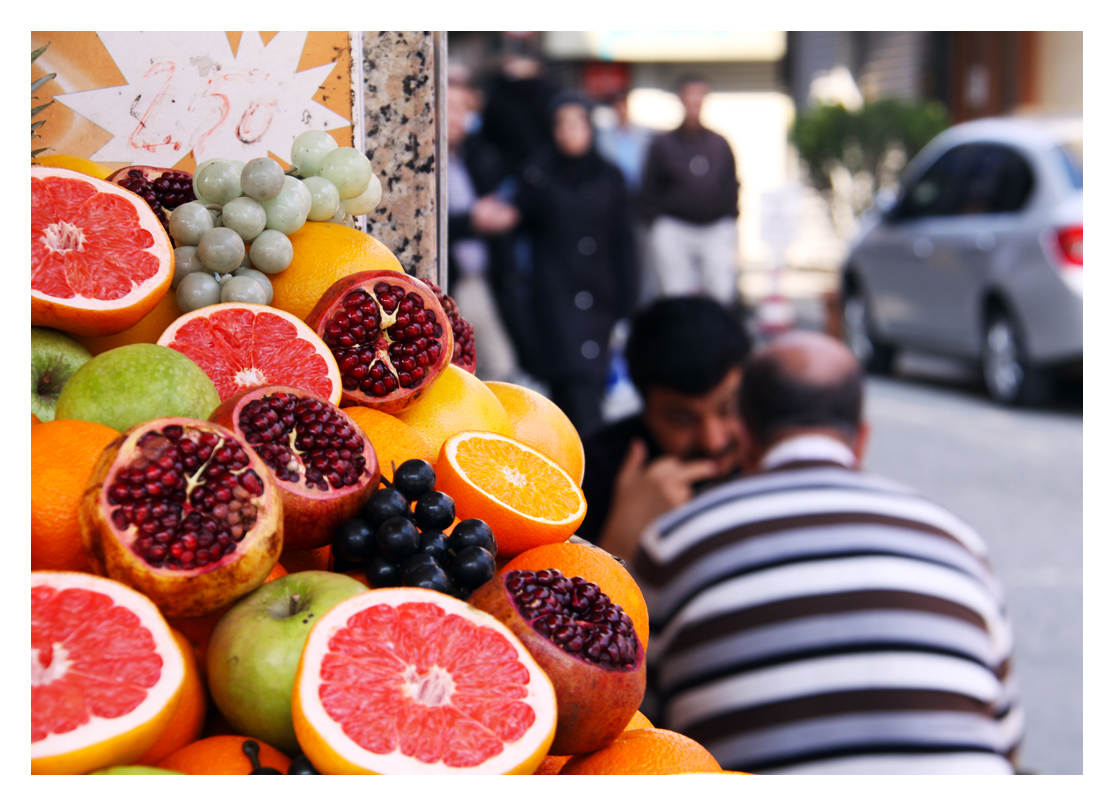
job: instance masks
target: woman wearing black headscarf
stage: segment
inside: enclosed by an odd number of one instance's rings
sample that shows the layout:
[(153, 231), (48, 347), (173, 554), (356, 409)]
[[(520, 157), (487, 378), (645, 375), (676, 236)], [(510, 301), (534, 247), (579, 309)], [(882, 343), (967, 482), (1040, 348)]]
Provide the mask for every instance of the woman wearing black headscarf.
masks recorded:
[(621, 171), (596, 153), (587, 100), (573, 93), (559, 93), (551, 105), (553, 143), (523, 163), (516, 203), (530, 250), (530, 292), (524, 297), (531, 341), (523, 359), (529, 371), (550, 385), (552, 399), (568, 415), (583, 437), (602, 424), (601, 406), (609, 369), (608, 339), (615, 323), (631, 314), (637, 296), (637, 274), (632, 227), (625, 183)]

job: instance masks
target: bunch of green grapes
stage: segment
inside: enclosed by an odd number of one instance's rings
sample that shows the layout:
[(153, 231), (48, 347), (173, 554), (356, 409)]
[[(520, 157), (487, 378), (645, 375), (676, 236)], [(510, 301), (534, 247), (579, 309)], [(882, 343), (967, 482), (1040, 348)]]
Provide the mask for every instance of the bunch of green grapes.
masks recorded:
[(220, 301), (270, 304), (273, 289), (267, 275), (278, 274), (291, 264), (294, 253), (290, 237), (308, 221), (342, 222), (348, 217), (371, 213), (381, 200), (381, 186), (367, 157), (355, 147), (339, 147), (331, 135), (323, 131), (307, 131), (295, 138), (291, 151), (291, 169), (288, 174), (276, 160), (264, 156), (244, 162), (219, 158), (206, 160), (197, 167), (192, 180), (196, 200), (175, 208), (169, 219), (170, 233), (176, 244), (173, 286), (179, 308), (185, 313)]

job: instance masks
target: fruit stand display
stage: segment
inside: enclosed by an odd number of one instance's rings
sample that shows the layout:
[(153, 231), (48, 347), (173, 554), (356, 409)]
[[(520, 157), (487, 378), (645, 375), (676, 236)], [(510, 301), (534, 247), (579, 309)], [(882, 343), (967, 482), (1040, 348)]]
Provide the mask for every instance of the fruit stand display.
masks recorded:
[(565, 774), (717, 772), (711, 754), (685, 736), (654, 728), (638, 710), (644, 693), (647, 613), (639, 588), (620, 562), (590, 545), (570, 541), (585, 515), (583, 447), (568, 418), (548, 399), (527, 388), (477, 379), (471, 327), (432, 277), (416, 278), (384, 243), (353, 224), (392, 208), (391, 188), (376, 177), (376, 151), (343, 144), (329, 131), (304, 125), (281, 154), (210, 156), (188, 169), (132, 165), (109, 169), (84, 155), (41, 152), (32, 159), (32, 773), (232, 774), (473, 773)]

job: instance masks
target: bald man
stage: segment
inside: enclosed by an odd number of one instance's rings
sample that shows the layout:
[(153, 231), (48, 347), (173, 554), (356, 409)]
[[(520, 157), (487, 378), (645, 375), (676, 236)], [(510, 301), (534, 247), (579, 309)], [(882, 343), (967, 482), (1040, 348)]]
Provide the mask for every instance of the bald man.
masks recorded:
[(869, 430), (862, 417), (863, 376), (858, 362), (841, 343), (817, 333), (791, 331), (754, 352), (745, 367), (741, 409), (751, 448), (746, 462), (751, 475), (702, 494), (658, 520), (642, 534), (631, 567), (647, 599), (652, 629), (648, 650), (648, 695), (643, 708), (655, 725), (689, 735), (709, 749), (725, 769), (768, 774), (1009, 774), (1022, 733), (1022, 715), (1011, 670), (1012, 637), (983, 541), (967, 523), (906, 487), (860, 472)]

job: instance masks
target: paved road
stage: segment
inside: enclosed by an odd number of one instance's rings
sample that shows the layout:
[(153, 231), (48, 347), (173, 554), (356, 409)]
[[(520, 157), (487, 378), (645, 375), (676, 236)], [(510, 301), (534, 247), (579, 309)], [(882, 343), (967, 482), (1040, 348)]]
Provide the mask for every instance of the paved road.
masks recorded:
[(1081, 774), (1083, 770), (1083, 421), (1079, 384), (1066, 390), (1052, 406), (1039, 411), (1010, 410), (994, 405), (982, 394), (975, 375), (963, 365), (922, 356), (901, 356), (895, 378), (870, 379), (866, 407), (873, 431), (865, 462), (866, 469), (906, 482), (963, 517), (983, 535), (1004, 588), (1016, 643), (1016, 662), (1028, 727), (1020, 758), (1022, 770), (1042, 774)]

